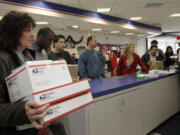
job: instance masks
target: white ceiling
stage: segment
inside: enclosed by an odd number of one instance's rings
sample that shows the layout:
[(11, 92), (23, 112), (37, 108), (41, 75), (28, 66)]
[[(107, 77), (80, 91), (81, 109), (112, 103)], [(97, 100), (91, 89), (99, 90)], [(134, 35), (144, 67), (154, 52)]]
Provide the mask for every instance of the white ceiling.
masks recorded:
[[(180, 13), (180, 0), (44, 0), (47, 1), (69, 6), (83, 9), (91, 11), (96, 11), (97, 8), (104, 8), (109, 7), (113, 9), (107, 14), (109, 15), (123, 18), (128, 19), (132, 17), (137, 16), (143, 17), (144, 18), (138, 22), (140, 22), (152, 25), (157, 24), (159, 24), (157, 26), (161, 27), (163, 31), (163, 32), (167, 32), (180, 31), (180, 17), (178, 18), (171, 18), (168, 16), (174, 13)], [(113, 34), (116, 35), (125, 35), (126, 32), (132, 32), (136, 34), (136, 35), (141, 34), (146, 34), (147, 30), (131, 30), (122, 28), (115, 24), (111, 25), (104, 25), (86, 22), (79, 19), (76, 19), (70, 16), (67, 18), (62, 18), (45, 16), (43, 15), (31, 14), (33, 18), (37, 21), (45, 21), (49, 22), (49, 26), (53, 28), (56, 32), (65, 31), (91, 32), (92, 27), (93, 28), (100, 28), (104, 31), (97, 33), (106, 34), (110, 34), (110, 30), (111, 31), (119, 30), (121, 32), (118, 34)], [(4, 15), (6, 13), (11, 10), (18, 9), (11, 6), (6, 6), (2, 4), (0, 4), (0, 15)], [(145, 8), (145, 6), (149, 3), (153, 3), (151, 2), (162, 3), (164, 5), (158, 8)], [(75, 30), (70, 27), (75, 24), (80, 26), (80, 28), (76, 30)], [(37, 28), (41, 27), (43, 26), (37, 26), (39, 27)]]
[[(171, 18), (168, 16), (174, 13), (180, 13), (180, 0), (44, 0), (47, 1), (65, 5), (74, 7), (84, 9), (91, 11), (96, 11), (97, 8), (104, 8), (108, 7), (112, 8), (111, 12), (107, 14), (109, 14), (109, 15), (123, 18), (130, 19), (131, 17), (138, 16), (143, 17), (143, 18), (140, 22), (152, 25), (156, 25), (162, 27), (163, 32), (172, 31), (180, 31), (180, 17), (178, 18)], [(149, 3), (162, 3), (164, 4), (160, 7), (156, 8), (145, 8), (145, 6)]]
[[(35, 31), (41, 27), (43, 27), (47, 26), (53, 28), (54, 31), (58, 34), (63, 31), (69, 32), (72, 31), (78, 31), (78, 33), (86, 32), (87, 33), (96, 33), (108, 35), (125, 36), (125, 33), (130, 32), (136, 33), (135, 34), (135, 36), (139, 34), (146, 34), (144, 30), (139, 29), (135, 30), (131, 30), (120, 27), (120, 25), (118, 24), (113, 24), (113, 25), (109, 23), (101, 25), (101, 24), (94, 23), (90, 23), (86, 21), (82, 21), (85, 19), (83, 18), (79, 18), (71, 16), (63, 17), (56, 17), (45, 15), (39, 15), (42, 13), (35, 13), (31, 12), (32, 10), (33, 9), (23, 8), (22, 8), (15, 6), (4, 4), (0, 4), (0, 16), (2, 16), (8, 12), (12, 10), (24, 11), (25, 12), (30, 12), (32, 17), (37, 21), (46, 21), (50, 24), (48, 25), (37, 25)], [(100, 28), (103, 30), (100, 32), (92, 32), (91, 29), (93, 28)], [(117, 34), (112, 34), (109, 32), (113, 31), (117, 31), (117, 30), (121, 32)], [(74, 29), (73, 30), (72, 25), (78, 25), (79, 27), (79, 29)]]

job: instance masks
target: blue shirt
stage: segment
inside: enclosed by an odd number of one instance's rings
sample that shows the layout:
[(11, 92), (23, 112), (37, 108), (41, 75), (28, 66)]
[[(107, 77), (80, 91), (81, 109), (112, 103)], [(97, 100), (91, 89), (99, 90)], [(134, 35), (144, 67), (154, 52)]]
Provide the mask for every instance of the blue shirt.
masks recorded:
[(100, 79), (101, 77), (105, 77), (104, 73), (104, 69), (102, 61), (100, 56), (98, 52), (95, 50), (89, 51), (91, 50), (85, 49), (84, 49), (80, 55), (78, 62), (79, 70), (79, 71), (81, 78), (87, 78), (96, 79)]

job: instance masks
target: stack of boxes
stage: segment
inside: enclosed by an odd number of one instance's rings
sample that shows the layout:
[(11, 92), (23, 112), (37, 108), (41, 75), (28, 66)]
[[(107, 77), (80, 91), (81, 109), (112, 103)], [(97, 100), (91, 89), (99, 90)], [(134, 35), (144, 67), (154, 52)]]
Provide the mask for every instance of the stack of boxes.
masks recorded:
[(90, 87), (88, 82), (86, 79), (78, 81), (73, 82), (66, 63), (64, 60), (60, 61), (53, 61), (47, 60), (49, 61), (37, 61), (27, 62), (18, 68), (14, 70), (7, 78), (6, 76), (6, 81), (11, 102), (25, 101), (30, 100), (34, 100), (38, 103), (39, 107), (40, 107), (46, 104), (50, 104), (50, 110), (43, 120), (41, 120), (42, 124), (46, 125), (50, 122), (85, 106), (94, 102), (90, 91)]

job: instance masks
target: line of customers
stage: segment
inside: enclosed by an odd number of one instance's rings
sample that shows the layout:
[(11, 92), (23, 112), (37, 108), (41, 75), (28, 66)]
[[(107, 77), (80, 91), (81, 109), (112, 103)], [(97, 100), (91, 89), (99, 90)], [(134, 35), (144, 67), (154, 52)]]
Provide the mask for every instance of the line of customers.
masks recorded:
[[(162, 50), (158, 48), (158, 42), (154, 39), (151, 43), (151, 45), (150, 49), (146, 51), (144, 55), (140, 58), (140, 56), (136, 53), (135, 52), (135, 46), (132, 44), (127, 45), (124, 52), (120, 57), (119, 61), (117, 65), (117, 71), (116, 75), (118, 76), (122, 75), (133, 74), (137, 72), (137, 68), (138, 64), (142, 69), (142, 71), (147, 73), (154, 62), (159, 62), (167, 68), (168, 67), (174, 64), (176, 60), (170, 57), (174, 55), (172, 48), (173, 47), (168, 46), (165, 55)], [(96, 46), (96, 41), (95, 37), (90, 36), (87, 40), (87, 49), (84, 50), (81, 54), (78, 61), (79, 71), (81, 78), (88, 78), (92, 80), (96, 79), (100, 79), (105, 77), (104, 68), (102, 60), (97, 51), (93, 50)]]

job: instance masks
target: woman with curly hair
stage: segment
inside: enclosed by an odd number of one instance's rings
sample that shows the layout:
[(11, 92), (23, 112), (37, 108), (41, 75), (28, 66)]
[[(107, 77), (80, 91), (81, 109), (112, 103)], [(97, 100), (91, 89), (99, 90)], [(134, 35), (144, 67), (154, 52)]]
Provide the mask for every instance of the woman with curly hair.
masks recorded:
[[(14, 69), (18, 67), (28, 60), (33, 60), (30, 54), (27, 50), (31, 45), (31, 43), (34, 37), (34, 33), (33, 28), (35, 27), (35, 23), (33, 19), (26, 13), (11, 11), (4, 16), (0, 22), (0, 78), (0, 135), (36, 135), (39, 129), (43, 128), (43, 126), (39, 124), (38, 120), (43, 118), (48, 112), (49, 105), (46, 105), (41, 108), (37, 108), (38, 104), (34, 101), (19, 101), (15, 103), (10, 103), (8, 92), (6, 85), (5, 79), (12, 71)], [(34, 128), (22, 129), (20, 130), (18, 127), (26, 124), (31, 124)]]

